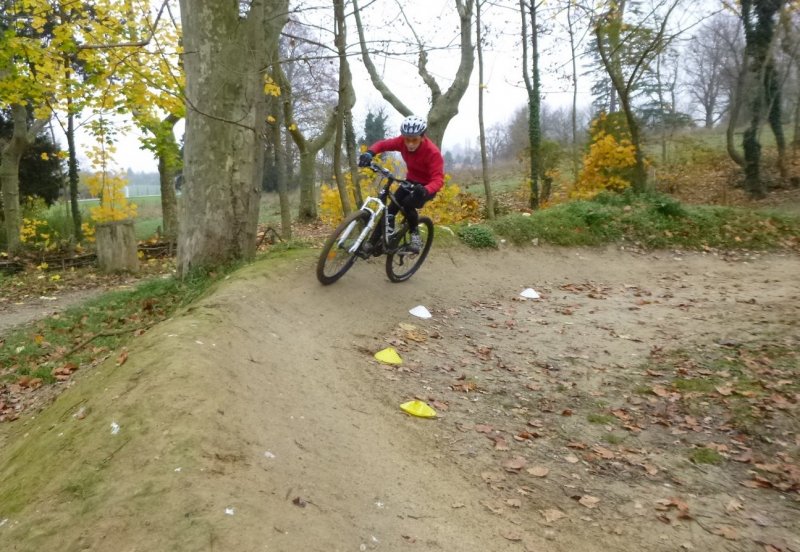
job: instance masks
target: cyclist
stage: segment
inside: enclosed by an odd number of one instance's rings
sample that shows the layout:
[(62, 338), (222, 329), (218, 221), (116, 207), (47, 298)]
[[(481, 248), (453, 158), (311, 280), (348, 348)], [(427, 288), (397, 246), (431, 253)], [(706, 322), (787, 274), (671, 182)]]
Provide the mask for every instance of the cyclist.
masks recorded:
[[(397, 190), (395, 197), (406, 213), (411, 233), (411, 241), (406, 249), (417, 254), (422, 249), (422, 241), (418, 231), (418, 215), (417, 210), (434, 197), (443, 186), (444, 176), (444, 162), (440, 150), (425, 134), (427, 124), (424, 118), (412, 115), (405, 118), (400, 125), (400, 136), (379, 141), (373, 144), (359, 157), (359, 166), (365, 167), (370, 165), (375, 155), (387, 151), (399, 151), (407, 167), (406, 179), (414, 185), (410, 191), (402, 187)], [(393, 202), (389, 207), (386, 222), (391, 231), (394, 227), (394, 218), (400, 207)]]

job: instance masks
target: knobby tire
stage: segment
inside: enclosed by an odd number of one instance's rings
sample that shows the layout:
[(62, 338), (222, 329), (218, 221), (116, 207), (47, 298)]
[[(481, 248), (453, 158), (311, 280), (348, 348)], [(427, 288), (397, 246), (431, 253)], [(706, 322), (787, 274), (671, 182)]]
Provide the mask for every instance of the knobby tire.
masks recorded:
[[(345, 218), (329, 237), (324, 245), (317, 263), (317, 277), (321, 284), (326, 285), (332, 284), (342, 277), (352, 266), (357, 258), (355, 253), (351, 254), (348, 251), (369, 221), (369, 214), (363, 211), (357, 211)], [(352, 221), (358, 221), (345, 238), (341, 246), (337, 245)]]

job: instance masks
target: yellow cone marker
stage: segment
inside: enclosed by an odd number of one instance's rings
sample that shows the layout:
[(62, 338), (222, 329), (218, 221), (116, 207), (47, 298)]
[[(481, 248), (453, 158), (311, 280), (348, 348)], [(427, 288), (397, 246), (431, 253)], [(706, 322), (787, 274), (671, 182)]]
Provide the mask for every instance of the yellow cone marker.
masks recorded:
[(436, 411), (423, 401), (415, 400), (401, 404), (400, 408), (404, 411), (414, 416), (425, 418), (433, 418), (437, 415)]
[(394, 348), (390, 347), (377, 352), (374, 356), (379, 362), (386, 364), (394, 365), (398, 365), (402, 364), (402, 359)]

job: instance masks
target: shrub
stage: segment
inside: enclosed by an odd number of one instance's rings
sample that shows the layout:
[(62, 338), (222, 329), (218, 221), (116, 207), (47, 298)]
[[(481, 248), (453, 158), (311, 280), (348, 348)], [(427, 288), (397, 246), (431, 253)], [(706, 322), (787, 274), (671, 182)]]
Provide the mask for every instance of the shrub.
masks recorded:
[(621, 191), (629, 187), (632, 169), (635, 165), (635, 149), (629, 138), (627, 128), (617, 121), (617, 117), (601, 114), (590, 126), (591, 141), (588, 152), (584, 157), (582, 170), (572, 195), (577, 198), (590, 198), (605, 190)]
[(481, 224), (464, 226), (458, 230), (459, 238), (467, 245), (473, 248), (496, 248), (498, 245), (496, 238), (491, 228)]

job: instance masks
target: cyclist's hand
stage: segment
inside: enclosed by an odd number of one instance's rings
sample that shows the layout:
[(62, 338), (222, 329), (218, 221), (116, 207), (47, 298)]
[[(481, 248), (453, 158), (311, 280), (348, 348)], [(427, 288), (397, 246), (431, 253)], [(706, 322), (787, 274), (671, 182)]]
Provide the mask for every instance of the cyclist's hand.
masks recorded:
[(427, 190), (423, 184), (415, 183), (413, 188), (412, 193), (415, 199), (420, 200), (424, 200), (428, 198), (428, 194)]
[(374, 156), (374, 152), (368, 150), (360, 155), (358, 163), (359, 167), (366, 167), (370, 166)]

